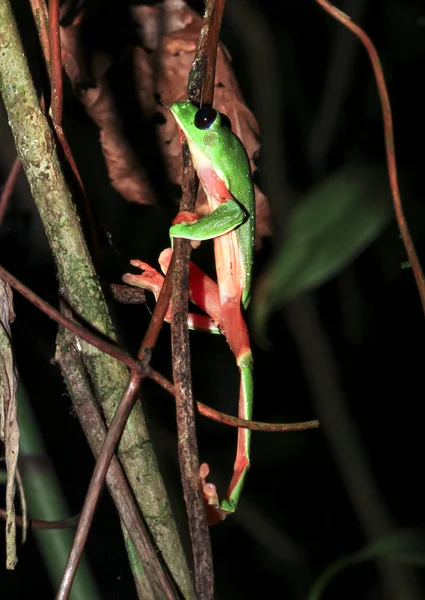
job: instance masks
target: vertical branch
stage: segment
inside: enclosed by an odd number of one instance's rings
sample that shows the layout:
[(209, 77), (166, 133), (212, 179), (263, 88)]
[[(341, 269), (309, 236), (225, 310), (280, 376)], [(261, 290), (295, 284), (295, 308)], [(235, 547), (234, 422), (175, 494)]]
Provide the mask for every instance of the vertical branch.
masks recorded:
[[(53, 124), (57, 138), (62, 148), (65, 157), (71, 169), (81, 195), (81, 211), (84, 217), (84, 224), (87, 231), (90, 249), (98, 270), (102, 268), (102, 254), (98, 231), (96, 227), (93, 215), (77, 165), (62, 127), (63, 105), (63, 72), (60, 31), (60, 0), (49, 0), (49, 11), (47, 12), (44, 0), (30, 0), (31, 7), (45, 61), (50, 83), (50, 110)], [(42, 101), (43, 111), (44, 106)]]
[[(204, 84), (202, 91), (202, 98), (203, 104), (209, 105), (213, 103), (215, 80), (215, 75), (217, 51), (222, 20), (226, 0), (216, 0), (213, 2), (207, 2), (206, 9), (207, 13), (204, 19), (204, 23), (208, 18), (209, 22), (208, 35), (206, 35), (205, 45), (206, 65), (206, 70)], [(199, 45), (203, 51), (203, 39), (201, 36)], [(211, 12), (211, 16), (209, 16), (208, 12)]]
[[(176, 239), (174, 245), (175, 268), (173, 279), (173, 317), (171, 325), (174, 385), (175, 389), (179, 462), (193, 551), (196, 589), (199, 599), (205, 600), (214, 598), (214, 575), (210, 540), (199, 471), (199, 462), (195, 423), (195, 412), (191, 377), (189, 340), (187, 323), (188, 305), (189, 265), (191, 249), (190, 240)], [(190, 101), (212, 104), (213, 98), (217, 47), (225, 0), (207, 0), (202, 29), (200, 35), (196, 56), (189, 76), (187, 96)], [(179, 211), (194, 211), (198, 182), (193, 166), (186, 140), (182, 141), (183, 162), (182, 197)]]
[(59, 0), (49, 0), (49, 27), (50, 49), (51, 98), (51, 105), (52, 119), (55, 126), (61, 127), (62, 121), (63, 87), (60, 36), (59, 13)]
[(49, 20), (47, 8), (44, 0), (29, 0), (37, 30), (41, 47), (48, 71), (50, 72), (50, 53), (49, 30)]
[[(208, 600), (213, 599), (214, 580), (212, 556), (209, 534), (199, 473), (199, 460), (196, 436), (194, 403), (191, 376), (189, 339), (187, 323), (188, 302), (189, 264), (191, 246), (189, 240), (177, 239), (174, 245), (175, 266), (173, 280), (173, 316), (171, 328), (172, 353), (173, 357), (173, 375), (175, 390), (179, 461), (184, 497), (187, 509), (194, 561), (196, 590), (199, 599)], [(182, 206), (194, 206), (196, 195), (197, 180), (193, 174), (193, 169), (186, 141), (183, 145), (184, 172), (183, 181), (183, 194), (181, 210), (188, 210)]]

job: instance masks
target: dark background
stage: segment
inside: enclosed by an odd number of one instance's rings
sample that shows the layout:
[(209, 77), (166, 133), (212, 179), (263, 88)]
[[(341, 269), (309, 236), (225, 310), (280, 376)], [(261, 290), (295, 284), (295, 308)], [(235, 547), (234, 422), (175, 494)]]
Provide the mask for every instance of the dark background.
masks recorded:
[[(373, 515), (374, 489), (380, 494), (378, 512), (387, 528), (423, 527), (423, 426), (422, 421), (423, 317), (411, 270), (400, 268), (406, 257), (395, 222), (336, 278), (272, 316), (267, 333), (271, 345), (267, 350), (254, 344), (256, 397), (254, 418), (279, 423), (320, 418), (322, 427), (316, 431), (282, 434), (254, 433), (251, 469), (238, 513), (211, 530), (215, 566), (217, 599), (255, 596), (305, 599), (314, 579), (335, 559), (361, 548), (380, 528)], [(271, 2), (229, 0), (222, 33), (246, 100), (259, 120), (264, 148), (259, 160), (259, 183), (271, 200), (273, 237), (264, 240), (255, 268), (258, 275), (283, 240), (286, 215), (311, 187), (346, 162), (359, 158), (370, 164), (385, 166), (385, 153), (378, 96), (367, 55), (358, 41), (311, 0)], [(367, 29), (381, 57), (392, 104), (402, 195), (420, 259), (424, 257), (423, 180), (425, 9), (420, 0), (349, 0), (337, 3)], [(57, 367), (53, 363), (56, 326), (15, 294), (16, 321), (13, 330), (17, 364), (32, 401), (47, 447), (74, 515), (80, 510), (93, 466), (92, 456), (74, 415)], [(152, 262), (166, 244), (170, 215), (128, 203), (107, 186), (107, 177), (98, 143), (98, 132), (68, 88), (64, 108), (65, 128), (100, 223), (114, 244), (107, 249), (107, 280), (118, 282), (134, 256)], [(22, 180), (0, 231), (1, 263), (46, 299), (57, 305), (57, 286), (52, 261)], [(86, 548), (104, 599), (136, 598), (115, 509), (105, 492)], [(232, 414), (236, 409), (238, 374), (224, 339), (192, 333), (194, 395), (207, 404)], [(378, 570), (369, 562), (342, 573), (329, 588), (325, 598), (414, 600), (424, 596), (420, 571)], [(183, 536), (187, 536), (177, 462), (173, 402), (156, 386), (146, 383), (145, 405), (164, 475)], [(54, 594), (32, 535), (20, 550), (16, 572), (1, 571), (2, 598), (25, 598), (30, 590), (47, 599)], [(117, 56), (135, 36), (125, 2), (92, 0), (90, 10), (99, 13), (99, 26), (90, 39), (90, 47), (104, 47)], [(223, 489), (231, 474), (236, 433), (199, 417), (198, 432), (201, 460), (209, 462)], [(122, 340), (134, 351), (150, 318), (146, 307), (114, 306)], [(152, 364), (165, 375), (171, 375), (169, 329), (164, 327)], [(7, 136), (7, 121), (2, 112), (0, 162), (3, 180), (13, 158), (13, 146)], [(15, 7), (29, 47), (34, 41), (24, 2)], [(124, 104), (132, 94), (123, 87), (119, 90)], [(113, 22), (114, 36), (107, 34)]]

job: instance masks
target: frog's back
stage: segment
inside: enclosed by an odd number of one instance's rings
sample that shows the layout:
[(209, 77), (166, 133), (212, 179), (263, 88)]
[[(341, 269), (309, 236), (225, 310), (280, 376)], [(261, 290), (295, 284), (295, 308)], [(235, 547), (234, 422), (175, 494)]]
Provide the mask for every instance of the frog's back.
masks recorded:
[(245, 279), (242, 300), (243, 306), (246, 308), (249, 303), (250, 297), (250, 291), (252, 276), (252, 269), (255, 235), (255, 195), (249, 160), (245, 149), (238, 137), (229, 130), (224, 134), (229, 136), (227, 142), (227, 148), (231, 150), (225, 154), (225, 156), (217, 161), (217, 165), (224, 176), (226, 185), (234, 198), (243, 206), (247, 213), (247, 218), (243, 224), (236, 229), (236, 233), (242, 256), (245, 267)]

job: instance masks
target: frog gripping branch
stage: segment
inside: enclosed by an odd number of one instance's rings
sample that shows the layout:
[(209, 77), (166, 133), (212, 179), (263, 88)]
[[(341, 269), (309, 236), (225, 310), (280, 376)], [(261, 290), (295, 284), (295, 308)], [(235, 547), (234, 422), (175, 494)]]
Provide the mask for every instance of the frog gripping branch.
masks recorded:
[[(248, 157), (241, 141), (222, 121), (220, 113), (213, 108), (208, 107), (198, 108), (189, 102), (175, 102), (171, 107), (171, 111), (187, 139), (194, 166), (207, 197), (209, 214), (200, 218), (195, 213), (179, 213), (170, 228), (171, 243), (176, 238), (186, 238), (198, 243), (204, 240), (213, 239), (217, 279), (216, 283), (191, 262), (190, 266), (189, 291), (191, 301), (209, 315), (189, 314), (189, 327), (213, 333), (223, 333), (235, 357), (240, 373), (240, 385), (238, 417), (250, 420), (252, 415), (253, 397), (253, 362), (248, 333), (241, 310), (249, 305), (255, 231), (255, 197)], [(237, 451), (233, 475), (225, 499), (219, 503), (215, 485), (205, 481), (209, 473), (208, 465), (203, 464), (200, 470), (209, 523), (214, 524), (236, 510), (249, 464), (249, 456), (251, 432), (246, 429), (238, 429)], [(157, 298), (162, 286), (163, 278), (157, 271), (141, 261), (131, 261), (133, 265), (143, 270), (141, 275), (126, 274), (122, 277), (125, 282), (154, 292)], [(173, 249), (169, 248), (162, 252), (159, 260), (162, 270), (166, 273)], [(167, 321), (172, 320), (170, 307), (166, 316)]]

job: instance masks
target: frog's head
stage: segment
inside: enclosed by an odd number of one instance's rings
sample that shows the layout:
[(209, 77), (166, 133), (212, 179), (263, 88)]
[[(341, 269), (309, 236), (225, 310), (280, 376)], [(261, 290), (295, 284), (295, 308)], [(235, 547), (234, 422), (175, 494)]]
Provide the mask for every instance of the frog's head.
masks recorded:
[(208, 150), (210, 150), (219, 144), (225, 126), (222, 122), (222, 118), (220, 112), (211, 107), (205, 106), (200, 108), (189, 102), (174, 102), (171, 107), (171, 111), (191, 146), (196, 148), (204, 153), (209, 154)]

